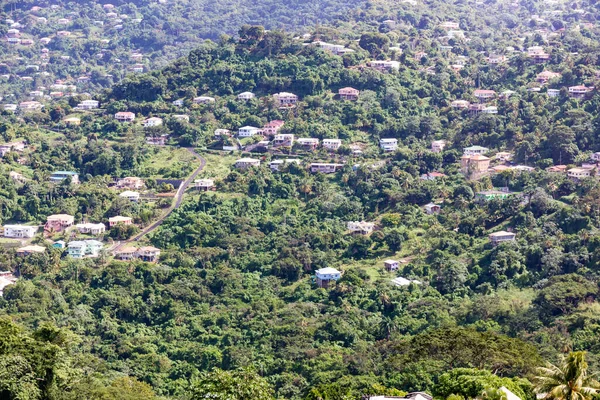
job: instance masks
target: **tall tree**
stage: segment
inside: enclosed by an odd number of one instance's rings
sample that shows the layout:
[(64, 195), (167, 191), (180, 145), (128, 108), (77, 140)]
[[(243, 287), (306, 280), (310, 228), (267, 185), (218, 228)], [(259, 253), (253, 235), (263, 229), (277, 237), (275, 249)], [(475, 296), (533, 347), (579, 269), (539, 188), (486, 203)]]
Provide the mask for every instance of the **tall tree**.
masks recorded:
[(600, 387), (600, 383), (596, 381), (594, 375), (588, 373), (588, 365), (585, 359), (585, 352), (579, 351), (577, 352), (571, 352), (561, 364), (557, 366), (550, 364), (546, 367), (542, 367), (538, 369), (538, 374), (534, 379), (535, 389), (536, 393), (544, 395), (544, 399), (549, 400), (590, 400), (597, 394)]

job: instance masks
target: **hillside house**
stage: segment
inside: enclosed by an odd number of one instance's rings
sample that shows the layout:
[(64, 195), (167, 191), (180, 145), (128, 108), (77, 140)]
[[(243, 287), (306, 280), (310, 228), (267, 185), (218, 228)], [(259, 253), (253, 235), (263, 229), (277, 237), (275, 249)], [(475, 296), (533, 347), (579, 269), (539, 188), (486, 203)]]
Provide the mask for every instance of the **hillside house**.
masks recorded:
[(323, 139), (323, 147), (326, 149), (330, 151), (334, 151), (338, 150), (341, 146), (342, 141), (340, 140), (342, 139)]
[(592, 154), (591, 154), (590, 158), (591, 160), (596, 162), (600, 162), (600, 152), (596, 152)]
[(223, 136), (230, 137), (232, 136), (231, 131), (227, 129), (216, 129), (214, 132), (214, 136), (217, 137), (219, 137)]
[(352, 233), (356, 233), (365, 235), (369, 234), (374, 230), (375, 224), (375, 223), (363, 221), (350, 221), (348, 222), (347, 223), (347, 229)]
[(103, 247), (102, 242), (95, 240), (83, 240), (81, 241), (73, 241), (68, 243), (67, 248), (68, 255), (73, 258), (79, 259), (86, 258), (94, 258), (98, 257)]
[(586, 98), (593, 92), (594, 88), (592, 87), (587, 87), (583, 85), (578, 85), (580, 86), (572, 86), (568, 88), (568, 92), (570, 97), (578, 99), (584, 99)]
[(46, 249), (44, 246), (34, 245), (29, 245), (22, 247), (18, 248), (16, 252), (18, 256), (27, 256), (33, 254), (41, 254), (45, 253)]
[(280, 108), (296, 107), (295, 106), (298, 100), (298, 96), (294, 94), (286, 92), (282, 92), (275, 95), (274, 96), (277, 101)]
[(38, 230), (38, 226), (14, 225), (4, 225), (4, 231), (3, 236), (9, 238), (32, 238)]
[(334, 173), (343, 168), (344, 164), (330, 163), (311, 163), (310, 165), (310, 169), (312, 173), (317, 173), (317, 172), (329, 174), (327, 173)]
[(445, 178), (446, 176), (445, 174), (438, 172), (434, 171), (432, 172), (426, 173), (421, 175), (420, 179), (423, 180), (434, 181), (439, 178)]
[(565, 173), (567, 170), (567, 166), (565, 165), (556, 165), (546, 168), (546, 171), (552, 173)]
[(99, 106), (99, 101), (95, 100), (85, 100), (81, 102), (76, 106), (76, 109), (82, 110), (86, 110), (97, 109)]
[(488, 235), (490, 242), (495, 246), (503, 242), (512, 241), (514, 241), (516, 237), (516, 234), (511, 232), (504, 231), (500, 231), (498, 232), (492, 233)]
[(255, 94), (254, 94), (251, 92), (243, 92), (239, 94), (238, 95), (236, 99), (246, 101), (255, 98)]
[(148, 144), (160, 146), (164, 146), (169, 138), (169, 134), (161, 134), (163, 135), (154, 136), (150, 136), (146, 137), (146, 143)]
[(384, 262), (384, 266), (385, 270), (390, 272), (398, 270), (400, 264), (399, 261), (389, 259), (391, 260), (385, 260)]
[(583, 167), (575, 167), (577, 168), (572, 168), (567, 171), (567, 176), (572, 179), (575, 180), (579, 180), (587, 178), (595, 175), (595, 168)]
[(195, 104), (206, 104), (213, 103), (216, 101), (215, 98), (207, 96), (201, 96), (193, 98), (193, 102)]
[(273, 146), (277, 147), (282, 146), (292, 146), (295, 138), (293, 134), (276, 134), (273, 140)]
[(463, 155), (461, 158), (461, 168), (464, 174), (479, 174), (485, 172), (489, 169), (490, 161), (488, 157), (478, 154), (473, 155)]
[(562, 76), (560, 75), (562, 74), (554, 72), (545, 70), (537, 75), (536, 77), (536, 81), (541, 84), (545, 84), (549, 81), (554, 79), (558, 79)]
[(67, 125), (74, 126), (78, 126), (82, 123), (81, 122), (80, 118), (74, 117), (70, 117), (63, 119), (63, 122)]
[[(412, 280), (402, 277), (397, 277), (393, 279), (392, 278), (391, 282), (394, 286), (401, 287), (405, 287), (411, 284), (419, 285), (422, 283), (417, 280)], [(375, 400), (389, 400), (393, 399), (398, 400), (405, 400), (402, 398), (386, 396), (373, 396), (368, 399)], [(431, 398), (422, 397), (423, 400), (431, 400)], [(408, 396), (406, 400), (411, 400), (416, 398), (408, 398)]]
[(15, 182), (18, 183), (24, 183), (26, 180), (26, 178), (21, 174), (15, 171), (10, 171), (9, 174), (9, 178)]
[(64, 230), (73, 225), (74, 221), (74, 217), (70, 215), (64, 214), (58, 214), (54, 215), (47, 216), (47, 220), (44, 226), (44, 231), (55, 232), (60, 232)]
[(116, 216), (114, 217), (110, 217), (109, 220), (109, 227), (113, 227), (119, 224), (126, 225), (132, 225), (133, 221), (131, 217), (120, 216)]
[(124, 191), (118, 195), (120, 196), (118, 197), (124, 198), (131, 201), (135, 202), (139, 201), (140, 196), (139, 192), (133, 191), (131, 191), (127, 190), (129, 191)]
[(338, 93), (341, 100), (356, 101), (359, 97), (360, 91), (351, 87), (347, 87), (339, 89)]
[(145, 127), (154, 127), (159, 126), (163, 124), (163, 119), (158, 117), (150, 117), (143, 121), (144, 128)]
[(145, 246), (140, 248), (139, 248), (137, 252), (137, 257), (141, 260), (145, 262), (156, 262), (158, 259), (161, 253), (159, 249), (151, 246)]
[(528, 57), (535, 63), (542, 63), (547, 61), (551, 58), (549, 54), (545, 52), (544, 48), (541, 46), (532, 46), (527, 49), (527, 51)]
[(145, 184), (143, 179), (138, 177), (125, 177), (123, 178), (118, 180), (116, 186), (119, 188), (135, 189), (139, 189), (143, 188)]
[(483, 201), (488, 201), (496, 199), (504, 200), (508, 198), (514, 194), (507, 189), (499, 190), (488, 190), (477, 192), (475, 195), (475, 199), (480, 202)]
[(144, 72), (144, 68), (145, 68), (143, 64), (133, 64), (129, 69), (133, 72), (140, 73)]
[(480, 102), (481, 103), (483, 103), (493, 99), (496, 97), (496, 93), (494, 90), (490, 90), (478, 89), (473, 92), (473, 96), (477, 98)]
[(465, 100), (455, 100), (451, 102), (451, 107), (457, 109), (466, 109), (469, 107), (470, 103), (469, 101)]
[(84, 234), (99, 235), (105, 232), (106, 228), (104, 224), (100, 223), (81, 223), (83, 224), (78, 224), (77, 223), (76, 228), (80, 233)]
[(79, 178), (79, 176), (77, 172), (69, 171), (54, 171), (50, 176), (50, 182), (54, 183), (58, 183), (64, 181), (64, 180), (69, 178), (70, 179), (72, 184), (78, 184), (80, 183)]
[(24, 141), (20, 141), (18, 142), (14, 142), (3, 144), (0, 145), (0, 157), (4, 157), (7, 154), (12, 151), (18, 152), (22, 152), (25, 148), (26, 146)]
[(484, 112), (484, 111), (487, 107), (486, 108), (485, 104), (470, 104), (468, 108), (469, 114), (469, 115), (474, 116), (476, 116)]
[(60, 37), (67, 37), (71, 36), (71, 32), (67, 31), (57, 31), (56, 35)]
[(130, 246), (128, 246), (115, 251), (114, 255), (116, 259), (123, 261), (129, 261), (133, 260), (138, 257), (137, 256), (138, 248)]
[(367, 66), (373, 69), (383, 72), (388, 72), (394, 70), (399, 70), (401, 64), (397, 61), (393, 61), (387, 60), (385, 61), (375, 60), (367, 63)]
[(487, 59), (488, 63), (492, 65), (497, 65), (506, 63), (507, 59), (507, 57), (503, 55), (490, 55)]
[(558, 89), (548, 89), (547, 91), (547, 95), (552, 98), (559, 97), (560, 95), (560, 90)]
[(184, 100), (182, 99), (178, 99), (174, 101), (173, 100), (172, 104), (177, 107), (182, 107), (184, 104)]
[(497, 114), (498, 112), (498, 108), (495, 106), (488, 106), (484, 108), (481, 111), (482, 114)]
[(32, 111), (36, 111), (40, 110), (44, 107), (40, 102), (36, 101), (26, 101), (19, 103), (19, 109), (25, 112)]
[(385, 152), (392, 152), (397, 150), (398, 146), (398, 140), (395, 138), (381, 138), (379, 141), (380, 148)]
[(279, 160), (274, 160), (269, 163), (269, 166), (271, 170), (275, 171), (279, 171), (280, 167), (285, 164), (294, 163), (298, 165), (301, 163), (301, 159), (277, 159)]
[(435, 153), (439, 153), (443, 151), (446, 145), (446, 141), (444, 140), (435, 140), (431, 142), (431, 151)]
[(338, 281), (341, 277), (341, 272), (335, 268), (329, 267), (319, 269), (315, 272), (316, 282), (317, 286), (321, 288), (328, 288), (331, 281)]
[(483, 155), (489, 152), (489, 148), (484, 147), (480, 146), (471, 146), (463, 149), (463, 154), (468, 156), (477, 155)]
[(251, 167), (256, 167), (260, 166), (261, 162), (259, 159), (247, 158), (241, 158), (243, 159), (238, 159), (235, 163), (235, 167), (239, 169), (247, 169)]
[(513, 153), (509, 152), (499, 152), (495, 154), (494, 158), (499, 161), (503, 162), (507, 162), (512, 160), (513, 156)]
[(296, 141), (297, 144), (302, 147), (302, 149), (310, 151), (314, 150), (318, 147), (319, 143), (319, 139), (315, 138), (298, 138)]
[(276, 135), (283, 126), (284, 125), (284, 121), (280, 120), (273, 120), (275, 121), (271, 121), (264, 126), (263, 129), (263, 133), (266, 135), (272, 136)]
[(424, 211), (425, 209), (426, 214), (430, 215), (434, 214), (438, 214), (441, 210), (441, 206), (433, 203), (429, 203), (424, 206)]
[(253, 137), (251, 136), (262, 134), (263, 132), (260, 128), (249, 126), (244, 126), (244, 127), (238, 129), (238, 137)]
[(194, 181), (194, 187), (199, 190), (202, 191), (214, 190), (215, 185), (214, 184), (214, 180), (212, 179), (208, 179), (204, 178), (206, 179), (198, 179)]
[(114, 116), (115, 119), (120, 122), (131, 122), (135, 120), (135, 114), (132, 112), (117, 112)]

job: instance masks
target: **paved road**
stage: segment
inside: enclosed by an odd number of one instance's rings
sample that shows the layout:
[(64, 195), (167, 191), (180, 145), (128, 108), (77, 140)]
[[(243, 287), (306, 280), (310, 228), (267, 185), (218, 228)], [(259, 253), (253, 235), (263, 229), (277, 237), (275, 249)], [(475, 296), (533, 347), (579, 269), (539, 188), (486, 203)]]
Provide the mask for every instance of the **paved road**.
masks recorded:
[(113, 249), (114, 252), (134, 241), (138, 241), (143, 237), (158, 228), (162, 223), (175, 209), (179, 208), (182, 202), (185, 191), (203, 169), (206, 164), (206, 160), (202, 157), (192, 148), (187, 148), (187, 150), (200, 160), (200, 165), (185, 181), (180, 184), (175, 196), (175, 200), (172, 204), (161, 216), (158, 220), (145, 228), (137, 235), (127, 240), (122, 242)]

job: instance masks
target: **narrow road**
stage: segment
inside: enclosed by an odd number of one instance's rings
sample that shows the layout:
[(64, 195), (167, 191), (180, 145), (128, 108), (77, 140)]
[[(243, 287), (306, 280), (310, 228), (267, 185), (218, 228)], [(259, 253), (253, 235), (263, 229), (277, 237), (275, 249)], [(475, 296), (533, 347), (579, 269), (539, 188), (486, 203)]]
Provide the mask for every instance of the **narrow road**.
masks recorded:
[(206, 160), (201, 156), (192, 148), (185, 148), (198, 159), (200, 160), (200, 165), (185, 181), (181, 183), (175, 195), (175, 200), (167, 210), (153, 223), (143, 229), (140, 233), (129, 239), (120, 243), (120, 244), (113, 249), (113, 251), (117, 251), (122, 248), (135, 241), (139, 241), (143, 237), (158, 228), (162, 223), (175, 209), (179, 208), (182, 202), (185, 191), (203, 169), (206, 164)]

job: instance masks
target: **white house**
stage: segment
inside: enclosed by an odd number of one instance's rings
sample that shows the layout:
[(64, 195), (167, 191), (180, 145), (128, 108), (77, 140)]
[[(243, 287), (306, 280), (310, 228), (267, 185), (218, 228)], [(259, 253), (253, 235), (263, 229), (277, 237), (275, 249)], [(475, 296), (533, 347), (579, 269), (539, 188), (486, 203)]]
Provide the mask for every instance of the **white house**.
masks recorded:
[(275, 97), (279, 104), (279, 107), (291, 107), (295, 106), (298, 100), (298, 96), (294, 94), (286, 92), (282, 92), (277, 94), (276, 93)]
[(430, 203), (424, 206), (424, 207), (426, 214), (430, 215), (439, 213), (442, 207), (436, 204)]
[(235, 162), (235, 167), (239, 169), (246, 169), (251, 167), (260, 166), (261, 161), (259, 159), (247, 158), (243, 158), (238, 160)]
[(198, 179), (194, 181), (194, 187), (201, 191), (207, 191), (214, 188), (214, 180), (212, 179)]
[(121, 193), (120, 192), (119, 197), (125, 198), (131, 201), (137, 202), (139, 200), (140, 196), (139, 192), (133, 191), (125, 191)]
[(38, 230), (38, 226), (13, 225), (4, 225), (4, 237), (11, 238), (32, 238)]
[(240, 100), (249, 100), (256, 97), (255, 96), (252, 92), (243, 92), (239, 94), (238, 93), (237, 99)]
[[(421, 282), (417, 280), (410, 280), (406, 278), (402, 277), (397, 277), (393, 279), (392, 278), (391, 283), (394, 285), (398, 287), (408, 286), (412, 283), (419, 285), (421, 284)], [(376, 397), (371, 397), (370, 399), (372, 400), (377, 399)]]
[(285, 164), (292, 163), (299, 165), (301, 161), (300, 159), (280, 159), (278, 160), (274, 160), (269, 163), (269, 165), (270, 169), (274, 171), (278, 171), (281, 166)]
[(381, 138), (379, 141), (380, 147), (383, 151), (388, 152), (392, 152), (397, 150), (398, 146), (398, 140), (395, 138)]
[(116, 216), (114, 217), (110, 217), (109, 220), (109, 227), (113, 227), (119, 224), (128, 225), (132, 225), (133, 221), (131, 217), (120, 216)]
[(206, 96), (204, 96), (194, 97), (193, 102), (196, 104), (204, 104), (213, 103), (215, 102), (215, 98)]
[(159, 126), (163, 124), (163, 119), (158, 117), (151, 117), (145, 120), (144, 119), (143, 125), (146, 127), (152, 127)]
[(214, 132), (214, 136), (216, 137), (225, 136), (231, 136), (231, 132), (227, 129), (216, 129)]
[(102, 243), (96, 240), (85, 240), (81, 241), (77, 241), (69, 242), (67, 251), (69, 256), (73, 258), (94, 258), (98, 257), (100, 252), (103, 247)]
[(342, 141), (339, 139), (323, 139), (323, 147), (327, 149), (327, 150), (334, 151), (340, 148), (341, 146)]
[(498, 231), (500, 232), (496, 232), (489, 235), (489, 239), (490, 241), (493, 245), (497, 245), (503, 242), (510, 241), (514, 241), (516, 236), (516, 234), (511, 232), (503, 231)]
[(85, 234), (98, 235), (104, 233), (106, 229), (105, 225), (101, 223), (83, 223), (81, 224), (77, 224), (76, 227), (79, 232), (83, 234)]
[(431, 151), (435, 153), (439, 153), (443, 151), (446, 145), (446, 141), (444, 140), (436, 140), (431, 142)]
[(244, 126), (244, 127), (238, 129), (238, 136), (241, 137), (251, 137), (255, 135), (260, 134), (262, 133), (262, 129), (250, 126)]
[(325, 288), (329, 287), (330, 281), (338, 281), (341, 277), (341, 271), (331, 267), (327, 267), (319, 269), (315, 272), (316, 280), (318, 287)]
[(368, 234), (372, 232), (375, 226), (375, 223), (363, 221), (351, 221), (347, 222), (347, 229), (351, 232), (353, 233)]
[(84, 100), (78, 104), (76, 108), (81, 110), (85, 110), (96, 109), (99, 107), (99, 101), (95, 100)]
[(292, 146), (294, 142), (294, 138), (295, 138), (293, 134), (278, 134), (274, 136), (273, 143), (274, 146)]
[(399, 266), (399, 261), (389, 259), (391, 260), (385, 260), (384, 262), (384, 266), (387, 271), (394, 271), (398, 270)]
[(135, 114), (132, 112), (117, 112), (114, 116), (114, 118), (120, 122), (131, 122), (135, 120)]
[(320, 172), (321, 173), (334, 173), (340, 169), (344, 166), (344, 164), (332, 163), (311, 163), (310, 165), (310, 169), (312, 173)]
[(471, 146), (463, 149), (463, 155), (471, 156), (476, 155), (483, 155), (489, 152), (489, 149), (485, 147), (479, 146)]

